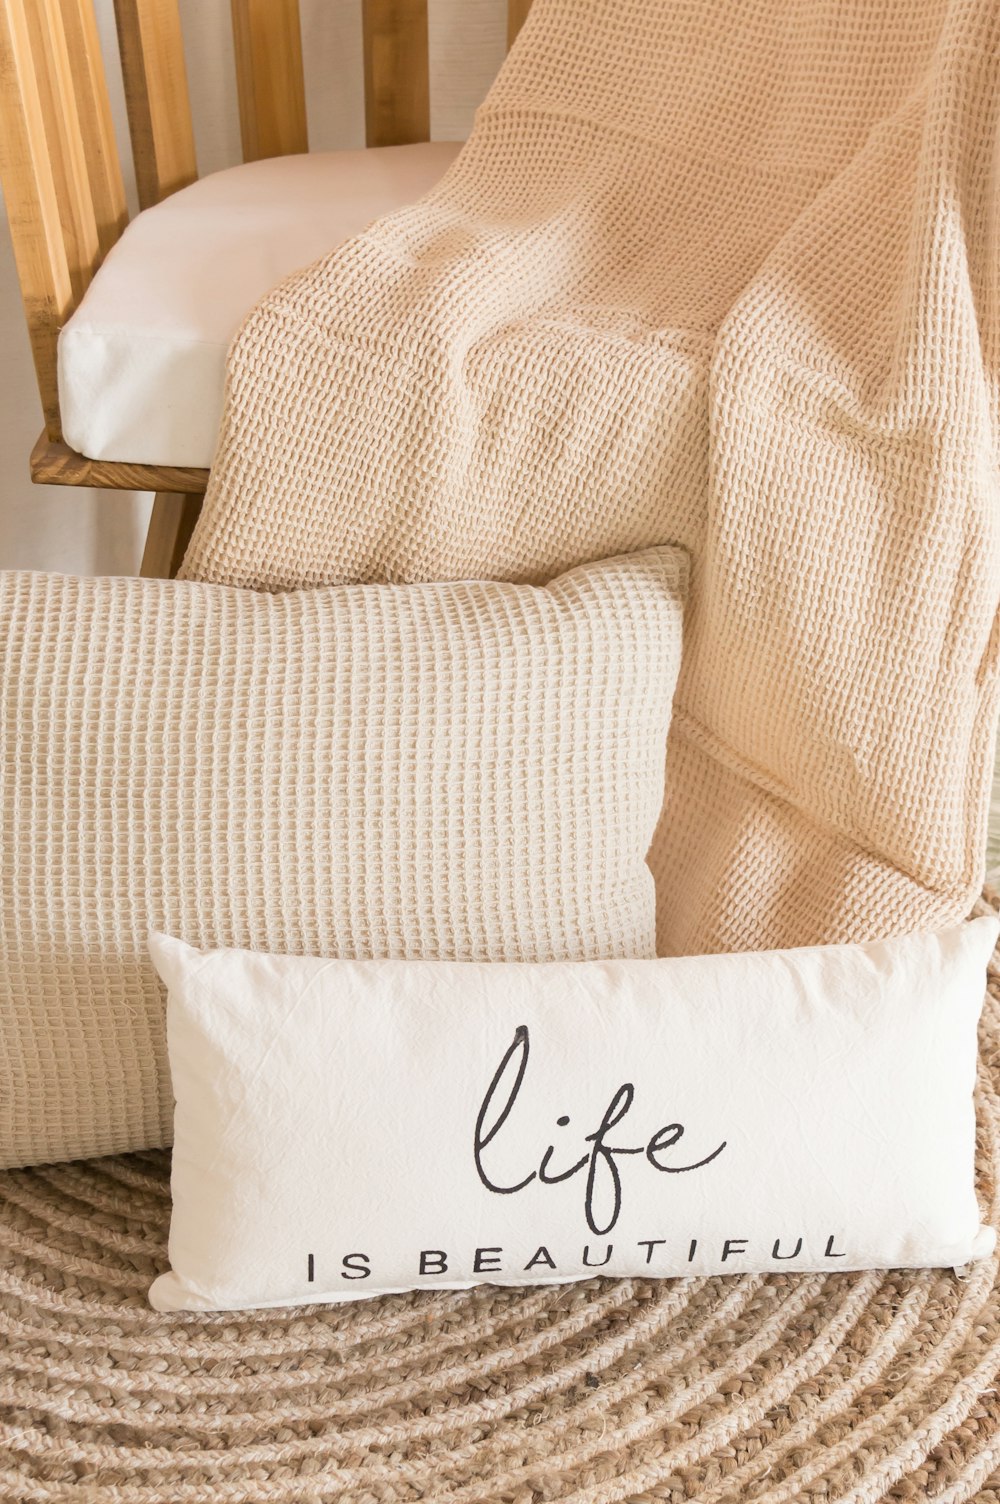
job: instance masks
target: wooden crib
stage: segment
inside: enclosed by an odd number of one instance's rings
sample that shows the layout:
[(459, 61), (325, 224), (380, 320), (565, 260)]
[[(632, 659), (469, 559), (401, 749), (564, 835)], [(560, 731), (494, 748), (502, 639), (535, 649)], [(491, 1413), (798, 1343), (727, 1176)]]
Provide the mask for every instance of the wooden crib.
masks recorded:
[[(89, 459), (64, 443), (57, 373), (57, 337), (129, 219), (93, 0), (0, 0), (0, 170), (44, 418), (44, 428), (30, 455), (31, 476), (38, 483), (156, 492), (142, 570), (148, 576), (174, 573), (197, 516), (209, 471), (200, 467)], [(115, 0), (115, 15), (139, 205), (142, 212), (196, 181), (198, 174), (178, 0)], [(247, 162), (309, 151), (298, 0), (231, 0), (242, 149)], [(428, 0), (362, 0), (365, 121), (368, 148), (429, 140)], [(507, 0), (508, 44), (514, 40), (531, 0)]]

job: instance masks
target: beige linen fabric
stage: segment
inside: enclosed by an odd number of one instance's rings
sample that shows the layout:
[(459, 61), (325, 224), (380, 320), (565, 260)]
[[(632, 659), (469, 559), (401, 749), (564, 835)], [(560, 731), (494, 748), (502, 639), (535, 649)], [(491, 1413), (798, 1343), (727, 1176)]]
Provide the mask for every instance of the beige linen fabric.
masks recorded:
[(952, 921), (968, 911), (980, 879), (997, 685), (1000, 552), (1000, 7), (987, 0), (538, 0), (456, 163), (435, 190), (276, 289), (248, 319), (230, 352), (227, 404), (206, 505), (183, 569), (186, 576), (273, 589), (323, 581), (485, 576), (539, 581), (578, 561), (654, 543), (681, 542), (694, 556), (691, 621), (672, 732), (668, 800), (654, 855), (660, 886), (660, 948), (668, 952), (853, 940)]
[(675, 550), (656, 549), (569, 572), (547, 588), (476, 583), (328, 588), (275, 596), (182, 582), (0, 573), (0, 1164), (20, 1164), (165, 1144), (172, 1116), (161, 990), (145, 946), (151, 925), (203, 947), (221, 945), (321, 956), (520, 960), (650, 956), (654, 950), (654, 884), (644, 860), (659, 811), (670, 700), (679, 665), (686, 558)]

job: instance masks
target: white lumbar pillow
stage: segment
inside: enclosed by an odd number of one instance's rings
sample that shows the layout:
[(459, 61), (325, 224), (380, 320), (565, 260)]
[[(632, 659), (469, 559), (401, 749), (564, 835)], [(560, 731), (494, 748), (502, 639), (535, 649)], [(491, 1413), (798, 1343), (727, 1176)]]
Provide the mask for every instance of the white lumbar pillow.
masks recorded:
[(564, 1282), (594, 1274), (643, 1276), (960, 1265), (992, 1251), (995, 1233), (982, 1225), (973, 1185), (976, 1030), (997, 920), (984, 917), (946, 930), (868, 944), (679, 959), (547, 964), (320, 960), (229, 950), (201, 952), (172, 937), (152, 935), (151, 954), (168, 988), (168, 1044), (176, 1101), (169, 1272), (156, 1279), (149, 1296), (156, 1309), (225, 1309), (339, 1301), (415, 1288)]

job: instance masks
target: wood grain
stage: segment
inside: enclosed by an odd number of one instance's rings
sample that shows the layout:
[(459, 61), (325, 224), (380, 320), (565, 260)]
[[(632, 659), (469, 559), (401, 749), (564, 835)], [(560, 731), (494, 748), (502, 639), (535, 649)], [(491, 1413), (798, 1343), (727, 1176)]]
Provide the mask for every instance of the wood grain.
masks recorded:
[(34, 54), (35, 32), (27, 11), (36, 9), (33, 0), (2, 0), (0, 7), (0, 174), (47, 433), (53, 440), (60, 437), (56, 367), (56, 348), (59, 328), (76, 305), (78, 277), (72, 275), (54, 169), (50, 155), (42, 94)]
[(196, 494), (159, 493), (154, 498), (139, 574), (144, 578), (174, 578), (181, 564), (202, 505), (202, 495)]
[(368, 146), (394, 145), (428, 140), (430, 135), (430, 116), (427, 0), (362, 0), (366, 137)]
[(300, 20), (298, 0), (231, 0), (243, 158), (247, 161), (308, 151), (308, 138)]
[(80, 301), (102, 257), (76, 105), (73, 69), (69, 55), (59, 0), (34, 0), (24, 7), (33, 64), (66, 255), (75, 302)]
[(64, 443), (53, 441), (44, 432), (34, 446), (30, 460), (31, 477), (36, 483), (127, 490), (204, 494), (209, 472), (205, 469), (90, 460), (70, 449)]
[(140, 208), (148, 208), (198, 177), (184, 50), (177, 0), (114, 0), (127, 110)]
[(122, 170), (116, 141), (93, 0), (59, 0), (67, 50), (71, 65), (77, 117), (101, 253), (105, 254), (121, 235), (128, 218)]

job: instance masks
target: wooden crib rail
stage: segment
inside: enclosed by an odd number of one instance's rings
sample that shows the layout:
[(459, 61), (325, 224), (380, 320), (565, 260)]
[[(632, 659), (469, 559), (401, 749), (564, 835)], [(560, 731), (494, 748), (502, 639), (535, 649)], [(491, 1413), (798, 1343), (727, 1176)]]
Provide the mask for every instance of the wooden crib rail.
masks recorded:
[(71, 68), (76, 114), (101, 252), (105, 254), (120, 236), (128, 220), (122, 172), (116, 141), (95, 13), (91, 0), (61, 0), (60, 6), (68, 60)]
[(298, 0), (231, 0), (242, 147), (245, 162), (308, 151), (308, 136), (300, 21)]
[(363, 0), (364, 88), (367, 145), (372, 146), (394, 145), (428, 140), (430, 135), (430, 113), (427, 0)]
[(177, 0), (115, 0), (115, 12), (131, 143), (140, 208), (146, 209), (197, 178), (195, 146), (180, 18)]
[[(430, 138), (430, 98), (427, 0), (362, 0), (364, 59), (364, 89), (367, 145), (378, 146), (424, 141)], [(530, 9), (531, 0), (507, 0), (507, 45), (512, 45)]]
[(90, 0), (2, 0), (0, 20), (0, 169), (47, 434), (57, 441), (60, 436), (56, 374), (56, 345), (59, 328), (75, 307), (101, 260), (126, 223), (125, 196), (111, 125), (110, 109)]

